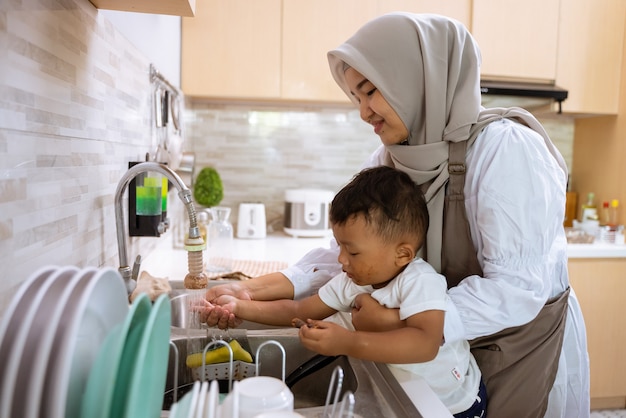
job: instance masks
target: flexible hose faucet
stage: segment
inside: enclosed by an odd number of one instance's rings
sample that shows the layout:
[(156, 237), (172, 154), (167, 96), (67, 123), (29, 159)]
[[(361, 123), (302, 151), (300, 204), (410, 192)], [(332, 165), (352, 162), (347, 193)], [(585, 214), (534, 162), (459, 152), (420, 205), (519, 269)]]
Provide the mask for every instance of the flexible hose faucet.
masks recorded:
[(193, 275), (203, 274), (202, 269), (202, 251), (205, 247), (197, 224), (196, 213), (192, 198), (191, 192), (177, 174), (165, 165), (154, 162), (142, 162), (131, 167), (122, 177), (118, 184), (115, 196), (115, 206), (116, 226), (119, 260), (120, 265), (118, 270), (123, 277), (129, 296), (135, 288), (141, 257), (137, 257), (133, 269), (129, 266), (127, 254), (126, 239), (126, 226), (122, 201), (128, 185), (137, 175), (148, 172), (157, 172), (169, 179), (178, 191), (179, 197), (185, 205), (188, 213), (190, 222), (188, 235), (185, 241), (185, 247), (188, 251), (189, 267), (194, 269)]

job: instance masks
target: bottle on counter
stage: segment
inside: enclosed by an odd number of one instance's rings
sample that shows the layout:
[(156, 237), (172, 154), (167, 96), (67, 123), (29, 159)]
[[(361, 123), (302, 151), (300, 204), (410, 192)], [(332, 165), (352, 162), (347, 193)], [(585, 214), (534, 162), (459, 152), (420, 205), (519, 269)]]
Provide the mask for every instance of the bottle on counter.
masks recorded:
[(598, 213), (597, 208), (595, 202), (595, 194), (591, 191), (587, 196), (587, 201), (582, 205), (581, 222), (592, 221), (598, 221)]
[(610, 227), (615, 227), (619, 224), (618, 213), (619, 202), (617, 199), (613, 199), (608, 210), (608, 220), (607, 225), (612, 226)]
[(606, 226), (610, 224), (610, 205), (608, 201), (603, 201), (602, 206), (600, 214), (600, 225), (602, 226)]
[(213, 207), (209, 209), (211, 216), (211, 220), (208, 227), (208, 244), (207, 248), (208, 256), (208, 263), (206, 269), (210, 272), (232, 272), (233, 248), (233, 226), (229, 220), (229, 216), (231, 211), (230, 207)]
[(208, 245), (207, 238), (208, 232), (209, 214), (204, 210), (197, 212), (197, 225), (201, 236), (206, 244)]

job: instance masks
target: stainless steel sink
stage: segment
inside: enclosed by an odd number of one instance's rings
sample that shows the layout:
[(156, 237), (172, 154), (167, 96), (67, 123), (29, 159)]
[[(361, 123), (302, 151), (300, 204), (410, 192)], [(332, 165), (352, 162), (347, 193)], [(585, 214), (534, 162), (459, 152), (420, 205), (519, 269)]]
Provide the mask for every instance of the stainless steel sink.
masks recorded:
[[(204, 323), (200, 323), (198, 314), (190, 310), (189, 307), (195, 299), (201, 298), (205, 291), (192, 291), (184, 289), (173, 289), (170, 293), (172, 316), (171, 326), (177, 329), (208, 329), (209, 327)], [(282, 327), (269, 326), (251, 321), (245, 321), (237, 328), (250, 330), (269, 329), (277, 329)], [(209, 282), (212, 286), (222, 284), (224, 282), (214, 282)]]
[[(387, 365), (341, 356), (311, 374), (307, 375), (293, 385), (291, 389), (294, 394), (294, 405), (297, 412), (307, 417), (322, 417), (332, 375), (338, 365), (344, 373), (343, 392), (350, 391), (354, 394), (354, 417), (422, 417), (388, 369)], [(194, 380), (190, 369), (186, 367), (185, 361), (190, 349), (196, 353), (216, 336), (226, 339), (235, 338), (255, 357), (257, 348), (263, 343), (272, 340), (281, 344), (285, 351), (285, 376), (288, 376), (317, 354), (303, 347), (299, 341), (297, 329), (273, 327), (246, 321), (242, 326), (234, 330), (224, 331), (206, 327), (198, 328), (188, 318), (184, 297), (177, 299), (182, 292), (172, 294), (172, 317), (171, 340), (178, 350), (178, 374), (175, 373), (175, 350), (170, 350), (169, 364), (163, 408), (167, 411), (172, 402), (174, 385), (177, 377), (178, 388), (177, 397), (180, 400), (186, 391), (190, 390)], [(272, 345), (265, 345), (260, 353), (259, 374), (282, 378), (282, 354), (279, 349)], [(350, 328), (352, 327), (348, 315), (339, 313), (328, 319)], [(226, 393), (228, 389), (228, 380), (220, 382), (221, 392)]]

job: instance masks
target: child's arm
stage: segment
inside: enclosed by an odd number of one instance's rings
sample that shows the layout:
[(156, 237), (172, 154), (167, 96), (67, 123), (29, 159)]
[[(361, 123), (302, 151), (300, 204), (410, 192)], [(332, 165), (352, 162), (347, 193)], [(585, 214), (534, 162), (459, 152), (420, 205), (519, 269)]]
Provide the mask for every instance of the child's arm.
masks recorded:
[(329, 322), (314, 322), (313, 328), (301, 327), (300, 334), (302, 343), (309, 349), (325, 355), (338, 355), (343, 354), (361, 359), (384, 363), (419, 363), (433, 360), (438, 352), (443, 337), (444, 311), (438, 310), (430, 310), (416, 314), (406, 319), (407, 327), (380, 332), (351, 331)]
[(351, 311), (351, 317), (354, 328), (361, 331), (375, 331), (379, 332), (388, 331), (394, 329), (406, 327), (406, 322), (400, 319), (398, 308), (388, 308), (382, 305), (368, 293), (361, 293), (355, 297), (355, 305)]
[(232, 313), (238, 318), (271, 325), (286, 326), (291, 326), (291, 320), (296, 317), (310, 318), (315, 319), (323, 319), (337, 312), (323, 303), (319, 296), (314, 295), (307, 298), (299, 300), (284, 299), (272, 301), (241, 300), (231, 296), (221, 296), (216, 301), (223, 309)]

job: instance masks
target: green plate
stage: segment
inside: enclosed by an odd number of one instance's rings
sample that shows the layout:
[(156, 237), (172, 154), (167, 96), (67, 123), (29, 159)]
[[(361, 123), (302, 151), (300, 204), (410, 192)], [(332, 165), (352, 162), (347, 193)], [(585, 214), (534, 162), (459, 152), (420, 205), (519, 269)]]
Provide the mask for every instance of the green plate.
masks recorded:
[[(141, 338), (137, 347), (133, 347), (134, 357), (132, 366), (132, 373), (125, 403), (124, 414), (115, 415), (118, 417), (137, 418), (150, 418), (159, 417), (162, 405), (166, 383), (169, 353), (171, 314), (171, 307), (168, 295), (162, 294), (155, 301)], [(117, 379), (118, 385), (121, 379)]]
[[(103, 407), (108, 409), (108, 414), (100, 416), (110, 418), (119, 418), (123, 417), (126, 403), (131, 394), (129, 393), (134, 372), (136, 365), (139, 361), (139, 352), (144, 333), (147, 327), (151, 313), (151, 302), (147, 294), (141, 293), (134, 301), (132, 307), (132, 315), (129, 315), (125, 324), (127, 331), (126, 333), (122, 332), (121, 347), (121, 355), (114, 376), (111, 377), (110, 383), (112, 387), (112, 399)], [(82, 415), (87, 418), (90, 415)]]

